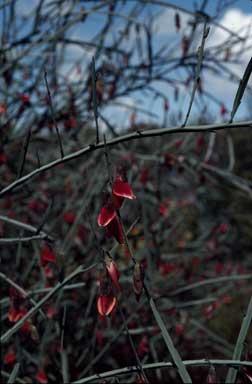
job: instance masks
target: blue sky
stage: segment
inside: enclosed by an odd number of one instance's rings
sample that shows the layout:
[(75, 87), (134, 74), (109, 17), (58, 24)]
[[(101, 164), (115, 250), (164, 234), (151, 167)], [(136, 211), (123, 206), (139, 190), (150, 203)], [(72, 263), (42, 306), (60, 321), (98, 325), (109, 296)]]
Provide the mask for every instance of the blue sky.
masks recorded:
[[(206, 109), (213, 121), (221, 121), (220, 110), (220, 103), (224, 104), (230, 112), (238, 84), (229, 81), (223, 76), (218, 77), (209, 71), (203, 76), (204, 88), (218, 100), (217, 104), (208, 98), (197, 96), (191, 114), (192, 118), (196, 117), (198, 112)], [(104, 113), (115, 125), (122, 126), (128, 123), (131, 110), (127, 107), (123, 107), (122, 104), (150, 111), (158, 117), (153, 119), (138, 111), (137, 116), (137, 121), (151, 121), (162, 124), (163, 118), (163, 101), (159, 98), (154, 100), (141, 91), (129, 95), (118, 100), (119, 106), (116, 107), (114, 103), (109, 107), (104, 108)], [(222, 25), (243, 37), (245, 32), (249, 31), (252, 20), (252, 0), (246, 0), (230, 1), (208, 0), (203, 11), (212, 17), (216, 15), (217, 8), (223, 3), (230, 3), (219, 15), (216, 21)], [(183, 35), (189, 31), (188, 23), (192, 17), (180, 11), (182, 28), (177, 34), (174, 24), (174, 10), (167, 8), (148, 4), (147, 11), (142, 14), (141, 19), (143, 23), (150, 12), (159, 15), (156, 22), (153, 43), (153, 51), (163, 44), (171, 47), (180, 42)], [(61, 75), (67, 76), (73, 84), (82, 81), (87, 72), (94, 51), (90, 49), (84, 52), (75, 46), (70, 46), (66, 52), (64, 64), (59, 68)], [(154, 82), (153, 86), (159, 91), (163, 92), (169, 101), (170, 107), (169, 114), (178, 117), (179, 113), (184, 116), (188, 107), (190, 93), (192, 88), (192, 83), (186, 93), (184, 86), (179, 87), (179, 98), (177, 102), (174, 101), (174, 89), (166, 84)], [(98, 14), (89, 17), (85, 24), (79, 23), (68, 31), (68, 36), (89, 41), (103, 25), (104, 15)], [(241, 77), (252, 54), (252, 38), (246, 45), (242, 44), (236, 48), (237, 62), (231, 64), (223, 63), (239, 77)], [(37, 4), (39, 0), (17, 0), (17, 8), (20, 16), (27, 16), (25, 24), (20, 18), (20, 23), (23, 23), (23, 27), (19, 33), (24, 36), (29, 29), (32, 21), (28, 16), (32, 10), (32, 6)], [(228, 34), (220, 28), (210, 24), (210, 33), (207, 39), (205, 48), (206, 52), (212, 47), (228, 38)], [(201, 7), (203, 0), (194, 1), (172, 0), (168, 2), (193, 12)], [(237, 115), (237, 120), (246, 117), (252, 112), (246, 95)], [(122, 19), (117, 19), (111, 28), (112, 32), (106, 41), (109, 45), (111, 39), (120, 32)], [(179, 69), (170, 75), (175, 79), (185, 82), (185, 73), (184, 69)], [(202, 28), (198, 28), (197, 37), (192, 47), (192, 52), (196, 52), (201, 38)], [(26, 60), (39, 60), (39, 49), (34, 49)], [(130, 44), (136, 38), (133, 32), (125, 44)], [(131, 7), (132, 1), (126, 0), (125, 12)], [(76, 73), (76, 61), (80, 64), (81, 74)], [(181, 54), (178, 49), (173, 52), (174, 57)], [(67, 8), (67, 1), (63, 3), (62, 12)], [(80, 7), (77, 3), (75, 12), (78, 14)], [(92, 5), (90, 2), (84, 3), (86, 8)], [(220, 60), (220, 56), (216, 58)]]

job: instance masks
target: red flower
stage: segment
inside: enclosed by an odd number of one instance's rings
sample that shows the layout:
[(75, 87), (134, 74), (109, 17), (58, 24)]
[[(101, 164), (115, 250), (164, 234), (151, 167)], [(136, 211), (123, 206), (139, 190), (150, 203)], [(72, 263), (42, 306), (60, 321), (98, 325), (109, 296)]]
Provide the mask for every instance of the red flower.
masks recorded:
[(106, 226), (115, 218), (116, 214), (116, 212), (113, 206), (111, 205), (106, 207), (107, 206), (102, 207), (100, 213), (98, 217), (97, 222), (99, 226)]
[(29, 96), (24, 94), (20, 94), (19, 97), (21, 101), (25, 104), (29, 104), (30, 102), (30, 97)]
[(8, 318), (10, 322), (16, 322), (21, 319), (24, 315), (25, 314), (22, 310), (18, 310), (13, 306), (11, 306), (8, 313)]
[(115, 218), (105, 227), (108, 238), (113, 237), (117, 240), (119, 244), (124, 244), (124, 239), (123, 230), (120, 222), (117, 216), (115, 216)]
[(102, 207), (97, 219), (98, 225), (106, 228), (106, 232), (108, 237), (115, 237), (117, 241), (121, 244), (125, 243), (124, 242), (123, 230), (120, 222), (115, 211), (121, 207), (124, 198), (132, 199), (136, 198), (129, 184), (122, 180), (121, 176), (117, 176), (113, 184), (112, 189), (112, 197), (108, 197), (106, 202)]
[(140, 358), (142, 358), (145, 354), (149, 352), (149, 342), (147, 336), (143, 336), (143, 337), (139, 343), (137, 348), (137, 352)]
[(176, 335), (180, 336), (181, 335), (184, 333), (185, 329), (185, 328), (184, 324), (180, 323), (177, 323), (175, 327), (175, 329)]
[(63, 220), (68, 224), (70, 224), (70, 225), (74, 223), (76, 215), (75, 217), (75, 214), (72, 212), (65, 212), (63, 216)]
[(0, 154), (0, 164), (5, 164), (7, 161), (7, 157), (3, 152), (1, 153)]
[(100, 295), (98, 298), (97, 303), (97, 307), (98, 311), (101, 316), (107, 316), (111, 314), (116, 305), (116, 298), (112, 295)]
[(41, 384), (47, 384), (48, 382), (47, 377), (45, 373), (44, 369), (40, 369), (42, 370), (39, 370), (36, 376), (37, 381)]
[(114, 182), (112, 189), (112, 193), (113, 195), (125, 198), (131, 199), (135, 199), (136, 197), (133, 192), (130, 186), (127, 182), (124, 182), (120, 176), (117, 176)]
[(120, 274), (118, 269), (112, 258), (108, 255), (106, 255), (105, 260), (106, 268), (111, 279), (114, 285), (118, 292), (120, 289), (119, 282), (118, 282)]
[(16, 356), (14, 352), (12, 351), (14, 350), (9, 350), (9, 352), (5, 355), (4, 360), (4, 364), (6, 365), (11, 364), (16, 362)]
[(228, 112), (224, 104), (222, 104), (220, 108), (220, 112), (221, 116), (225, 116), (227, 113)]
[(56, 261), (56, 257), (52, 249), (46, 245), (45, 246), (42, 251), (40, 256), (40, 260), (41, 264), (43, 267), (47, 265), (49, 261), (50, 262), (55, 263)]

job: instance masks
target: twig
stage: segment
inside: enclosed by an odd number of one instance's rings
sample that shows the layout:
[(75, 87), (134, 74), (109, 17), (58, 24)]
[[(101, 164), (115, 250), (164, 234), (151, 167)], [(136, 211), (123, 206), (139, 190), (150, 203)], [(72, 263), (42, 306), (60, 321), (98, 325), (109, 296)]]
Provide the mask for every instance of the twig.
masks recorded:
[[(243, 349), (245, 340), (252, 320), (252, 298), (251, 296), (247, 309), (247, 311), (243, 319), (239, 334), (237, 340), (235, 348), (233, 354), (233, 359), (236, 360), (241, 359)], [(225, 383), (227, 384), (231, 384), (235, 383), (237, 374), (237, 370), (232, 367), (230, 367), (228, 371)]]
[(98, 117), (97, 104), (96, 85), (96, 81), (97, 81), (96, 77), (95, 60), (93, 56), (92, 61), (92, 95), (93, 105), (94, 115), (96, 127), (96, 144), (100, 143), (99, 142), (99, 134)]
[[(209, 366), (209, 364), (220, 366), (243, 367), (252, 367), (252, 362), (248, 361), (233, 360), (211, 359), (201, 359), (197, 360), (186, 360), (182, 362), (186, 366)], [(89, 383), (95, 380), (104, 379), (111, 377), (115, 377), (121, 375), (125, 375), (130, 373), (137, 372), (138, 368), (137, 366), (129, 366), (131, 367), (126, 367), (93, 375), (73, 382), (72, 384), (82, 384)], [(166, 368), (171, 368), (175, 366), (172, 362), (157, 362), (159, 363), (146, 364), (142, 365), (145, 370), (149, 369)]]
[(51, 116), (53, 123), (54, 126), (57, 134), (59, 146), (60, 148), (61, 158), (64, 158), (64, 154), (63, 147), (59, 131), (55, 117), (54, 110), (52, 102), (51, 93), (48, 84), (47, 77), (47, 73), (45, 70), (44, 74), (45, 82), (47, 90), (48, 96), (49, 105), (51, 114)]
[(182, 123), (182, 127), (185, 127), (187, 123), (191, 110), (193, 103), (194, 98), (198, 84), (200, 80), (200, 72), (202, 64), (203, 58), (204, 49), (205, 41), (209, 33), (209, 27), (207, 27), (207, 22), (205, 22), (203, 32), (201, 44), (199, 48), (198, 49), (198, 59), (195, 74), (195, 79), (191, 97), (187, 113), (183, 125)]
[[(114, 146), (124, 142), (128, 142), (134, 140), (150, 137), (160, 136), (170, 134), (185, 134), (191, 132), (207, 132), (218, 131), (226, 129), (239, 128), (252, 128), (252, 121), (246, 121), (244, 122), (233, 123), (231, 124), (227, 123), (206, 125), (195, 126), (191, 126), (183, 128), (179, 127), (173, 128), (166, 128), (146, 130), (141, 130), (141, 135), (137, 132), (130, 133), (107, 141), (107, 146)], [(63, 158), (58, 159), (51, 162), (42, 166), (27, 174), (7, 186), (0, 191), (0, 197), (4, 196), (9, 192), (18, 187), (24, 184), (29, 180), (39, 174), (53, 168), (58, 165), (62, 164), (77, 158), (83, 155), (94, 151), (100, 149), (104, 148), (104, 144), (105, 143), (101, 142), (96, 145), (90, 145), (68, 155)]]
[(27, 320), (33, 316), (47, 301), (51, 298), (65, 285), (75, 277), (96, 267), (97, 263), (93, 263), (93, 264), (86, 268), (85, 267), (81, 265), (61, 282), (57, 284), (54, 288), (52, 288), (48, 294), (37, 303), (35, 307), (34, 307), (25, 315), (11, 328), (7, 331), (1, 336), (0, 341), (2, 343), (6, 343), (11, 337), (14, 334), (20, 329), (25, 322)]

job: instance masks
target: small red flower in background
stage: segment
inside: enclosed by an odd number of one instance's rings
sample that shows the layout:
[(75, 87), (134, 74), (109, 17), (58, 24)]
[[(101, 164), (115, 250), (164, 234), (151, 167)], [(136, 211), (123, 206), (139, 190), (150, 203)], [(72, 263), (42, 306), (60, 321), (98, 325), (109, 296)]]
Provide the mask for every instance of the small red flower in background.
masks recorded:
[(224, 104), (222, 104), (220, 108), (220, 112), (221, 116), (225, 116), (227, 113), (228, 112)]
[(56, 257), (52, 249), (47, 245), (46, 244), (42, 250), (40, 257), (41, 266), (44, 267), (50, 262), (53, 263), (57, 262), (56, 261)]
[(3, 152), (1, 153), (0, 154), (0, 165), (8, 163), (7, 162), (7, 157)]
[(214, 313), (218, 306), (217, 302), (214, 302), (210, 304), (203, 309), (203, 314), (206, 319), (209, 320), (212, 318)]
[(11, 348), (7, 353), (4, 358), (4, 361), (3, 361), (5, 365), (12, 364), (16, 362), (16, 356), (13, 350)]
[(181, 335), (184, 333), (185, 329), (185, 328), (184, 324), (180, 323), (177, 323), (175, 327), (175, 329), (176, 335), (180, 336)]
[(3, 101), (1, 104), (0, 102), (0, 114), (2, 114), (6, 113), (7, 108), (6, 110), (6, 105)]
[(173, 166), (175, 162), (174, 156), (169, 153), (165, 153), (164, 155), (164, 159), (163, 160), (164, 164), (166, 167), (171, 169)]
[(40, 369), (37, 374), (36, 376), (36, 380), (41, 384), (47, 384), (48, 382), (48, 380), (45, 372), (44, 369)]
[(66, 224), (72, 225), (74, 223), (76, 216), (73, 212), (66, 212), (63, 214), (63, 218), (64, 222), (68, 223)]
[(30, 102), (30, 97), (28, 95), (24, 94), (20, 94), (19, 97), (19, 98), (23, 103), (24, 104), (29, 104)]
[(166, 262), (161, 262), (159, 266), (159, 269), (162, 275), (165, 276), (169, 274), (174, 271), (175, 267), (176, 266), (172, 263)]
[(224, 223), (221, 223), (217, 229), (218, 232), (222, 234), (224, 234), (228, 232), (229, 228), (228, 224)]
[(145, 334), (139, 343), (137, 347), (137, 353), (140, 358), (142, 358), (145, 354), (149, 352), (149, 343), (148, 339), (146, 335)]

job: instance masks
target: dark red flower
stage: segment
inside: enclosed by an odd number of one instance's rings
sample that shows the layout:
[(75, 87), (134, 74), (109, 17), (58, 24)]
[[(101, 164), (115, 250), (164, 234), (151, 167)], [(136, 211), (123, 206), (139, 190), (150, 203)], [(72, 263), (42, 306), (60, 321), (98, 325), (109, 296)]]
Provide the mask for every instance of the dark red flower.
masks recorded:
[(173, 164), (174, 166), (175, 161), (173, 155), (172, 155), (169, 153), (165, 153), (164, 156), (164, 165), (168, 168), (172, 168)]
[(98, 311), (101, 316), (107, 316), (111, 314), (116, 305), (116, 298), (112, 295), (100, 295), (98, 298), (97, 303), (97, 307)]
[(12, 349), (10, 349), (7, 353), (4, 358), (4, 363), (5, 365), (12, 364), (16, 362), (16, 356)]
[(98, 214), (97, 222), (99, 226), (104, 226), (104, 227), (108, 225), (115, 217), (116, 216), (116, 212), (113, 206), (111, 205), (106, 207), (107, 206), (102, 207), (99, 216)]
[(146, 335), (145, 334), (139, 343), (137, 347), (137, 353), (141, 359), (146, 353), (150, 352), (149, 351), (149, 343), (148, 339)]
[(74, 213), (72, 212), (65, 212), (63, 216), (63, 220), (68, 224), (70, 225), (74, 223), (76, 217)]
[(40, 257), (41, 266), (45, 267), (48, 263), (49, 262), (55, 263), (56, 261), (56, 257), (53, 251), (49, 246), (45, 245), (43, 249), (42, 250)]
[(41, 384), (47, 384), (48, 382), (48, 380), (45, 372), (44, 369), (40, 369), (37, 374), (36, 377), (37, 381)]
[(7, 162), (7, 157), (3, 152), (1, 153), (0, 154), (0, 164), (6, 164)]
[(220, 112), (221, 116), (225, 116), (227, 113), (228, 112), (224, 104), (222, 104), (220, 108)]
[(21, 101), (25, 104), (29, 104), (30, 102), (30, 97), (29, 96), (24, 94), (20, 94), (19, 97)]
[(105, 227), (106, 231), (108, 237), (113, 237), (117, 240), (119, 244), (124, 244), (124, 236), (122, 227), (120, 222), (117, 216), (115, 216), (113, 220), (109, 222), (109, 224)]
[(184, 324), (180, 323), (177, 323), (175, 327), (175, 329), (176, 335), (180, 336), (181, 335), (184, 333), (185, 329), (185, 328)]
[(130, 186), (127, 182), (124, 182), (120, 176), (117, 176), (113, 184), (112, 190), (112, 194), (121, 197), (131, 199), (135, 199), (136, 197), (133, 192)]

